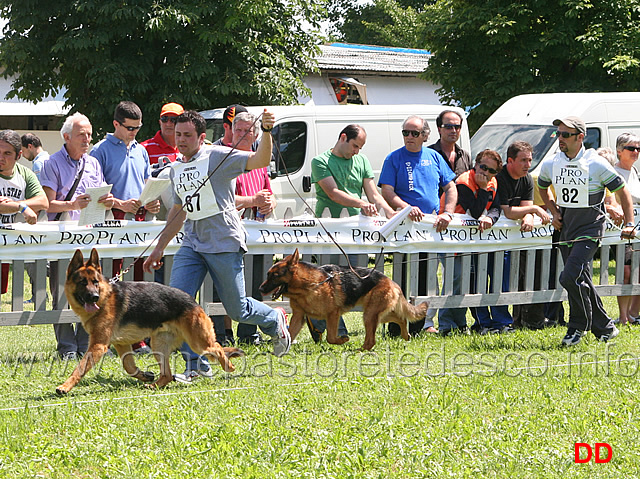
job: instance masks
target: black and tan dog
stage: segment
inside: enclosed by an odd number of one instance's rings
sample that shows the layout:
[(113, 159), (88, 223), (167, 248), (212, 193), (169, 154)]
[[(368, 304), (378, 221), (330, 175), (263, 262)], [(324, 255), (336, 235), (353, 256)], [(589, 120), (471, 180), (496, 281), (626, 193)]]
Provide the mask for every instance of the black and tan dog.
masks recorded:
[(414, 306), (407, 302), (399, 286), (381, 272), (364, 268), (354, 268), (355, 272), (347, 267), (332, 265), (316, 266), (300, 260), (297, 248), (296, 251), (271, 267), (267, 274), (267, 278), (260, 287), (260, 292), (265, 295), (273, 292), (273, 299), (283, 295), (289, 298), (292, 314), (289, 331), (293, 340), (300, 331), (305, 316), (327, 320), (327, 342), (334, 344), (341, 344), (349, 340), (345, 337), (337, 338), (338, 321), (341, 315), (359, 305), (363, 307), (363, 320), (366, 334), (363, 349), (370, 350), (375, 344), (375, 335), (377, 327), (380, 323), (395, 322), (400, 326), (402, 337), (408, 341), (407, 321), (414, 322), (425, 317), (428, 306), (427, 302)]
[(200, 355), (205, 355), (211, 360), (217, 360), (225, 371), (232, 372), (234, 368), (229, 358), (245, 354), (239, 348), (223, 348), (217, 343), (211, 320), (191, 296), (180, 290), (157, 283), (145, 282), (118, 282), (111, 284), (102, 275), (97, 250), (93, 249), (85, 264), (81, 250), (76, 251), (68, 267), (65, 288), (65, 293), (71, 308), (79, 317), (89, 336), (88, 350), (70, 377), (55, 390), (59, 394), (67, 394), (101, 358), (112, 343), (122, 359), (123, 366), (128, 374), (144, 382), (154, 381), (153, 374), (139, 370), (135, 363), (131, 345), (147, 337), (151, 338), (151, 347), (160, 366), (160, 376), (151, 386), (162, 387), (173, 380), (169, 361), (171, 352), (185, 341)]

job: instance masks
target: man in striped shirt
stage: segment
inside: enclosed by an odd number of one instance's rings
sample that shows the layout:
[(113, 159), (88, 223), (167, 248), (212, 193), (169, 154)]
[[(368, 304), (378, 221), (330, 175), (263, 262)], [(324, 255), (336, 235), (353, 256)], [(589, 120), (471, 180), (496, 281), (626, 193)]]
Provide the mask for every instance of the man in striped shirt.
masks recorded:
[[(267, 169), (267, 167), (252, 170), (236, 178), (236, 207), (240, 210), (245, 209), (241, 217), (246, 218), (254, 217), (258, 219), (263, 218), (274, 210), (277, 203), (273, 194)], [(257, 139), (257, 134), (255, 126), (255, 116), (247, 112), (241, 112), (236, 115), (232, 123), (233, 138), (232, 143), (238, 150), (253, 151), (253, 146)]]

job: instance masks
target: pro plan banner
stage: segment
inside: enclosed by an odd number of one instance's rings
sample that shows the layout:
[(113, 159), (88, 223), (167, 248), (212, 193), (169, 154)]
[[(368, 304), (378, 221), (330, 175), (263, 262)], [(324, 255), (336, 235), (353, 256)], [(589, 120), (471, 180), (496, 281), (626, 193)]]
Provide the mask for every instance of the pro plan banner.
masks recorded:
[[(520, 223), (503, 217), (490, 229), (481, 232), (477, 220), (465, 215), (456, 215), (446, 230), (437, 233), (434, 227), (435, 216), (429, 214), (419, 223), (406, 219), (384, 236), (379, 231), (387, 223), (387, 219), (359, 216), (332, 219), (326, 218), (300, 217), (286, 220), (244, 221), (247, 234), (248, 254), (289, 254), (297, 247), (302, 254), (330, 254), (339, 253), (333, 239), (348, 253), (384, 253), (449, 252), (483, 252), (516, 249), (536, 249), (550, 247), (553, 227), (537, 222), (531, 232), (520, 232)], [(101, 257), (113, 258), (136, 257), (149, 245), (149, 252), (166, 222), (140, 222), (121, 220), (112, 220), (99, 225), (79, 227), (76, 222), (46, 222), (33, 225), (22, 223), (0, 225), (0, 261), (70, 258), (77, 247), (87, 252), (94, 247), (98, 249)], [(621, 243), (619, 238), (620, 230), (609, 224), (603, 243), (609, 244)], [(184, 237), (181, 231), (166, 248), (165, 254), (175, 254)]]

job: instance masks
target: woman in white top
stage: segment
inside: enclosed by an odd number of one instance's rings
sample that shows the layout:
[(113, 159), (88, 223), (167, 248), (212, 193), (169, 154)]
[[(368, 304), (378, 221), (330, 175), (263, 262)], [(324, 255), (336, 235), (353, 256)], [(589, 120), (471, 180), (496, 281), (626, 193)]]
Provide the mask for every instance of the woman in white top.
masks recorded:
[[(631, 194), (634, 205), (640, 203), (640, 179), (636, 168), (633, 164), (639, 159), (640, 149), (640, 137), (631, 133), (623, 133), (617, 138), (616, 145), (616, 150), (618, 161), (615, 167), (616, 171), (624, 178), (626, 185)], [(640, 325), (640, 296), (617, 296), (620, 314), (620, 324), (628, 324)], [(631, 254), (633, 249), (631, 245), (627, 245), (625, 252), (624, 283), (626, 284), (630, 283), (631, 266)]]

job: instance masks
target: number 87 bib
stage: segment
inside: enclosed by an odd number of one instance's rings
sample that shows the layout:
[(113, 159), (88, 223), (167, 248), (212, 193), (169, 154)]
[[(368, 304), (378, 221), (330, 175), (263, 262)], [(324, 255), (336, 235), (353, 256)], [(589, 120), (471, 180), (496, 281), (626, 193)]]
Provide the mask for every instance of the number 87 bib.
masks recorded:
[(569, 161), (562, 159), (554, 162), (553, 169), (553, 182), (556, 194), (556, 204), (563, 207), (570, 208), (584, 208), (589, 206), (589, 168), (587, 162), (584, 157), (576, 161)]
[(209, 158), (205, 155), (204, 157), (187, 163), (179, 163), (177, 162), (172, 165), (173, 171), (173, 181), (175, 192), (181, 199), (188, 219), (195, 221), (212, 216), (220, 212), (213, 190), (209, 184), (205, 185), (196, 192), (200, 185), (207, 181), (208, 173)]

